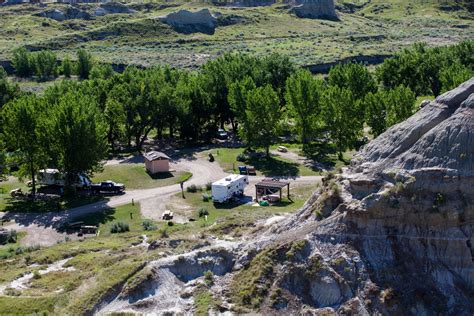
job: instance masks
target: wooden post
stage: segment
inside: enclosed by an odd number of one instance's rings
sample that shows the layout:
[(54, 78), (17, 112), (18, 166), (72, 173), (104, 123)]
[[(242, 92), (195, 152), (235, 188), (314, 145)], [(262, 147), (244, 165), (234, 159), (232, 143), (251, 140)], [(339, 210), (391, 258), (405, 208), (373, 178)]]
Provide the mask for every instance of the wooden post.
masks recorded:
[(288, 182), (287, 186), (287, 190), (288, 198), (290, 201), (290, 185)]
[(279, 191), (280, 195), (280, 202), (282, 199), (282, 189), (281, 187)]
[(258, 189), (256, 184), (255, 189), (256, 187), (256, 202), (258, 202)]

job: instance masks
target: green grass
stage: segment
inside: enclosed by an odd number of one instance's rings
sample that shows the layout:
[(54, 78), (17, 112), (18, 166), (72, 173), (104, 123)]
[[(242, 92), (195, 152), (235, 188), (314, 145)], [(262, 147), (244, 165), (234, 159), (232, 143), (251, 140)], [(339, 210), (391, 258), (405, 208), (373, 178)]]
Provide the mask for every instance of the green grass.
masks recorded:
[(51, 314), (54, 309), (56, 299), (53, 297), (12, 297), (0, 296), (0, 309), (2, 315), (32, 315)]
[(199, 288), (194, 295), (195, 311), (196, 315), (201, 316), (207, 316), (210, 309), (216, 307), (216, 301), (210, 292), (205, 288)]
[(152, 175), (148, 174), (143, 164), (121, 164), (117, 165), (105, 166), (103, 172), (95, 174), (92, 180), (95, 182), (110, 180), (114, 181), (118, 183), (123, 183), (127, 189), (145, 189), (166, 186), (176, 184), (180, 182), (185, 181), (193, 175), (188, 172), (171, 172)]
[(114, 222), (123, 222), (128, 224), (130, 229), (130, 233), (142, 232), (144, 231), (142, 225), (142, 219), (140, 211), (140, 207), (138, 203), (135, 203), (135, 205), (129, 204), (121, 206), (114, 208), (107, 209), (102, 212), (94, 213), (82, 218), (78, 218), (74, 221), (83, 221), (85, 225), (90, 225), (99, 226), (100, 236), (111, 236), (110, 230)]
[[(304, 176), (321, 175), (321, 171), (316, 167), (308, 166), (298, 161), (298, 162), (279, 156), (271, 155), (271, 157), (252, 157), (243, 162), (237, 161), (237, 156), (244, 152), (244, 148), (219, 148), (211, 150), (214, 155), (215, 159), (226, 172), (237, 173), (239, 165), (251, 165), (255, 167), (257, 171), (257, 175), (274, 176), (287, 176), (291, 177), (298, 176)], [(343, 161), (339, 160), (337, 154), (334, 150), (333, 146), (327, 145), (316, 148), (306, 154), (302, 152), (300, 144), (283, 144), (290, 151), (302, 156), (312, 157), (313, 161), (324, 165), (330, 169), (336, 169), (345, 165), (350, 159), (355, 152), (353, 151), (348, 151), (343, 154)], [(275, 149), (280, 145), (275, 145), (271, 149)]]

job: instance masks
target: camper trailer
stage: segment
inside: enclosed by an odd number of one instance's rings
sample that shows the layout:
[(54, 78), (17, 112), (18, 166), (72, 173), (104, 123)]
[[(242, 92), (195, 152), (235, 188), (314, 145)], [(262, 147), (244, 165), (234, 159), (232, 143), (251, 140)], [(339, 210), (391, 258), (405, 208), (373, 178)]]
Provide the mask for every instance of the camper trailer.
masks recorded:
[(216, 182), (212, 183), (212, 198), (213, 202), (220, 203), (224, 203), (230, 200), (235, 197), (242, 196), (244, 192), (245, 187), (248, 183), (247, 175), (228, 175), (228, 176)]
[[(38, 173), (37, 178), (39, 183), (43, 185), (65, 186), (66, 182), (65, 175), (57, 169), (41, 169)], [(79, 188), (88, 188), (91, 184), (91, 182), (86, 175), (78, 174), (72, 186)]]

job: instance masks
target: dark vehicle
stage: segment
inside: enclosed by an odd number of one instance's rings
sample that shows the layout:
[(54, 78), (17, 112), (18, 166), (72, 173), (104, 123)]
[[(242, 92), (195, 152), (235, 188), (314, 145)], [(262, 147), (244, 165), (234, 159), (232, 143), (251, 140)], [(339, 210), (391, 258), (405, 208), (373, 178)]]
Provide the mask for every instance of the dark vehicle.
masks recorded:
[(105, 181), (100, 183), (92, 184), (90, 186), (91, 191), (95, 193), (115, 193), (115, 194), (124, 192), (126, 187), (122, 184), (113, 182), (114, 181)]

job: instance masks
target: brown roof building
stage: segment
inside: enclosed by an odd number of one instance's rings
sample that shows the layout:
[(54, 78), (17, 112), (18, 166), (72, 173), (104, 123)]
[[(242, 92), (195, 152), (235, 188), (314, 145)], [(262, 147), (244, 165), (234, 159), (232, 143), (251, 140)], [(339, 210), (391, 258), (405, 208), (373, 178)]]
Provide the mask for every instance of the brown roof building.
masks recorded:
[(147, 170), (150, 174), (153, 174), (163, 172), (169, 172), (170, 170), (169, 163), (171, 159), (170, 157), (165, 154), (161, 152), (155, 151), (151, 151), (144, 154), (145, 162), (145, 166)]

